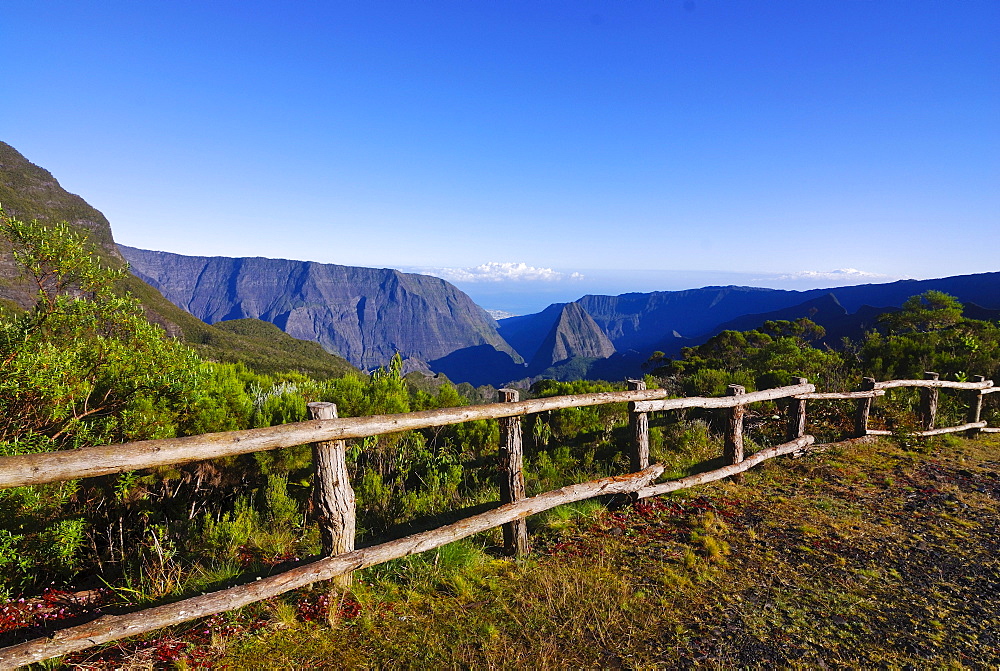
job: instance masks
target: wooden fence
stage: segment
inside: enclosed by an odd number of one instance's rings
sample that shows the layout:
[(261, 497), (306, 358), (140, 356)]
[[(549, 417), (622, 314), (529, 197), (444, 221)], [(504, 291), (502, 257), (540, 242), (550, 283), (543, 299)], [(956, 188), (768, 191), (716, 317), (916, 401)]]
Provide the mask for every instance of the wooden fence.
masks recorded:
[[(725, 397), (667, 398), (664, 390), (647, 390), (643, 381), (629, 381), (628, 391), (573, 395), (520, 401), (517, 390), (501, 389), (499, 403), (401, 414), (339, 419), (333, 403), (309, 403), (311, 421), (258, 429), (78, 449), (73, 451), (0, 457), (0, 488), (49, 483), (312, 443), (316, 473), (313, 496), (319, 519), (324, 558), (281, 573), (231, 588), (127, 614), (103, 616), (35, 640), (0, 649), (0, 668), (12, 668), (248, 605), (324, 579), (347, 585), (352, 571), (429, 550), (502, 524), (505, 550), (515, 556), (528, 552), (526, 517), (561, 505), (604, 495), (627, 494), (638, 500), (741, 474), (765, 460), (810, 449), (816, 440), (806, 433), (806, 403), (810, 400), (844, 399), (856, 402), (854, 434), (858, 437), (891, 433), (867, 428), (872, 402), (889, 388), (920, 387), (922, 437), (954, 432), (1000, 432), (980, 420), (983, 395), (997, 391), (992, 381), (978, 377), (972, 382), (942, 381), (936, 373), (927, 373), (924, 380), (896, 380), (881, 382), (866, 377), (860, 391), (818, 394), (804, 377), (791, 386), (746, 393), (743, 387), (731, 384)], [(483, 419), (500, 419), (499, 478), (500, 506), (445, 526), (370, 547), (355, 549), (355, 506), (346, 463), (345, 440)], [(631, 473), (574, 485), (526, 498), (524, 485), (521, 416), (543, 411), (627, 402), (632, 438), (628, 447)], [(649, 463), (649, 413), (685, 408), (725, 409), (727, 416), (724, 447), (725, 467), (662, 483), (655, 483), (665, 467)], [(746, 407), (752, 403), (788, 398), (786, 442), (744, 456), (743, 423)], [(940, 388), (963, 390), (971, 395), (966, 424), (934, 429)]]

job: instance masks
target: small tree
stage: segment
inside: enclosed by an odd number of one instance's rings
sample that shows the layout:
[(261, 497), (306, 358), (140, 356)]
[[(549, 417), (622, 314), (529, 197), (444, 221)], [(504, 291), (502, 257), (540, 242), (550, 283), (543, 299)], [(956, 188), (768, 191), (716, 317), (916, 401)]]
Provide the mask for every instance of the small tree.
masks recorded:
[(150, 324), (136, 298), (116, 293), (116, 286), (126, 272), (124, 268), (109, 268), (88, 250), (84, 237), (64, 223), (49, 226), (17, 220), (0, 210), (0, 234), (9, 240), (16, 261), (37, 290), (34, 304), (22, 312), (0, 311), (0, 448), (6, 452), (35, 451), (171, 435), (198, 377), (199, 359), (190, 349), (167, 337), (160, 327)]
[[(6, 238), (26, 279), (36, 288), (35, 302), (25, 310), (0, 311), (0, 454), (36, 452), (173, 435), (195, 393), (202, 365), (196, 354), (148, 322), (138, 301), (116, 289), (126, 269), (108, 267), (89, 251), (84, 237), (63, 223), (50, 226), (20, 221), (0, 210), (0, 237)], [(0, 490), (0, 596), (55, 579), (66, 579), (86, 567), (85, 555), (111, 557), (112, 529), (118, 529), (118, 557), (141, 554), (147, 519), (133, 502), (137, 474), (128, 473), (117, 477)]]
[(935, 290), (930, 290), (921, 294), (912, 296), (905, 301), (900, 312), (884, 314), (880, 320), (886, 324), (891, 334), (900, 334), (913, 332), (924, 333), (936, 331), (953, 326), (962, 321), (963, 306), (954, 296)]

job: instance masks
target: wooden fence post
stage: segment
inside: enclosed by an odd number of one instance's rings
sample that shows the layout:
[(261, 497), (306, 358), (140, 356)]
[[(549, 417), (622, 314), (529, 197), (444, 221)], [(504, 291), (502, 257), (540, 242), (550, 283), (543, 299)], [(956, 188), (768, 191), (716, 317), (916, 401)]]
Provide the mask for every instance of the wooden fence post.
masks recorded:
[[(789, 399), (789, 403), (787, 411), (787, 422), (786, 441), (792, 441), (805, 435), (806, 415), (806, 400), (802, 399), (797, 399), (793, 397)], [(804, 377), (793, 377), (791, 383), (795, 385), (808, 384), (808, 379)]]
[[(744, 457), (743, 428), (743, 421), (746, 405), (736, 405), (729, 409), (727, 429), (725, 436), (724, 459), (726, 465), (737, 464), (743, 461)], [(727, 396), (739, 396), (745, 394), (745, 386), (730, 384), (727, 389)], [(742, 474), (733, 476), (733, 482), (742, 483), (743, 479)]]
[[(523, 455), (521, 417), (499, 418), (500, 431), (499, 462), (500, 469), (499, 484), (501, 504), (512, 503), (525, 498), (525, 488), (523, 472)], [(506, 553), (517, 557), (524, 556), (528, 551), (527, 521), (522, 518), (503, 525), (504, 548)], [(499, 389), (497, 401), (511, 403), (519, 401), (519, 392), (515, 389)]]
[[(920, 410), (920, 417), (923, 430), (930, 430), (934, 428), (935, 418), (938, 405), (939, 389), (935, 387), (925, 387), (920, 390), (921, 397)], [(938, 380), (940, 376), (938, 372), (925, 372), (924, 377), (927, 380)]]
[[(629, 421), (633, 439), (630, 456), (630, 472), (637, 472), (649, 467), (649, 420), (648, 413), (634, 411), (634, 402), (629, 404)], [(646, 390), (646, 383), (642, 380), (627, 380), (628, 391)]]
[[(970, 392), (970, 406), (967, 419), (967, 423), (976, 423), (980, 421), (983, 404), (983, 395), (982, 390), (974, 390)], [(967, 438), (975, 438), (980, 435), (981, 430), (977, 428), (973, 429), (969, 429), (966, 433)], [(977, 375), (972, 377), (974, 382), (981, 382), (985, 381), (985, 376)]]
[[(343, 440), (312, 443), (312, 447), (315, 470), (313, 501), (317, 513), (323, 553), (329, 557), (355, 550), (356, 517), (355, 496), (350, 483), (346, 460), (346, 446)], [(329, 402), (313, 402), (307, 404), (311, 419), (334, 419), (338, 417), (336, 404)], [(351, 573), (333, 578), (336, 585), (344, 587), (351, 585)]]
[[(867, 435), (868, 431), (868, 422), (874, 397), (858, 399), (855, 416), (855, 428), (854, 433), (855, 437), (863, 437)], [(860, 389), (862, 391), (874, 391), (876, 380), (871, 377), (864, 377)]]

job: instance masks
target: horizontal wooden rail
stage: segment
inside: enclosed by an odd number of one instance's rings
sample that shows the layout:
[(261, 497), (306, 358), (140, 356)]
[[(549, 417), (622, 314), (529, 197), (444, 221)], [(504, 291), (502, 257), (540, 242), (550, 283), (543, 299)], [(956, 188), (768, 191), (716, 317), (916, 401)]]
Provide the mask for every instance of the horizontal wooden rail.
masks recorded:
[[(987, 428), (987, 423), (983, 421), (948, 427), (910, 432), (905, 434), (917, 437), (929, 437), (977, 429), (988, 433), (995, 432), (1000, 432), (1000, 428)], [(895, 435), (894, 431), (869, 429), (866, 435), (875, 436), (888, 436)]]
[(799, 394), (794, 396), (795, 399), (804, 400), (827, 400), (860, 399), (884, 396), (886, 392), (883, 390), (877, 389), (869, 391), (843, 392), (833, 392), (813, 393)]
[(629, 406), (630, 412), (650, 412), (691, 408), (730, 408), (756, 402), (792, 397), (801, 394), (811, 393), (815, 391), (815, 386), (811, 384), (802, 384), (722, 397), (690, 397), (670, 399), (632, 402)]
[(59, 452), (19, 455), (0, 458), (0, 489), (92, 477), (160, 466), (179, 465), (198, 461), (319, 442), (357, 438), (460, 423), (474, 420), (495, 419), (559, 409), (662, 398), (667, 392), (661, 389), (571, 395), (536, 399), (511, 403), (498, 403), (386, 415), (308, 421), (263, 428), (84, 448)]
[(638, 491), (638, 497), (643, 498), (659, 495), (726, 478), (744, 472), (769, 459), (786, 454), (795, 453), (813, 444), (816, 440), (810, 435), (805, 435), (796, 439), (780, 445), (762, 449), (746, 458), (741, 462), (710, 471), (674, 480), (645, 487)]
[(966, 431), (972, 429), (982, 429), (986, 427), (987, 422), (975, 422), (957, 426), (945, 427), (934, 429), (915, 432), (913, 435), (920, 437), (928, 437), (947, 434), (950, 433)]
[(887, 389), (905, 387), (946, 388), (968, 390), (983, 390), (992, 388), (994, 384), (992, 380), (987, 380), (980, 382), (956, 382), (943, 380), (929, 379), (922, 380), (895, 380), (879, 382), (875, 382), (875, 389)]
[(658, 464), (637, 473), (568, 486), (494, 509), (430, 531), (323, 559), (247, 584), (124, 615), (105, 615), (85, 624), (58, 631), (48, 638), (41, 638), (0, 650), (0, 667), (14, 668), (112, 641), (241, 607), (320, 581), (327, 580), (356, 570), (432, 549), (469, 536), (564, 504), (609, 494), (624, 494), (640, 490), (662, 474), (664, 467)]
[(979, 392), (982, 394), (988, 394), (998, 392), (1000, 392), (1000, 387), (992, 387), (984, 389), (983, 389)]

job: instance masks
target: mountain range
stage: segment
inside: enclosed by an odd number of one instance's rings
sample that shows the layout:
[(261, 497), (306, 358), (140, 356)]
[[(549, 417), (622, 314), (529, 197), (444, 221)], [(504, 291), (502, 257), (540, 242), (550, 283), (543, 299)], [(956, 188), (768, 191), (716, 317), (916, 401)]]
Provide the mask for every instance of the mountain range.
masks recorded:
[[(188, 256), (116, 245), (107, 219), (78, 196), (66, 193), (50, 173), (31, 163), (10, 146), (0, 142), (0, 204), (20, 219), (63, 220), (89, 233), (97, 253), (111, 265), (128, 262), (134, 277), (123, 287), (140, 298), (151, 320), (162, 325), (170, 335), (187, 340), (209, 358), (244, 362), (259, 369), (297, 368), (313, 374), (334, 375), (354, 367), (366, 370), (385, 365), (399, 352), (406, 370), (444, 374), (455, 382), (496, 385), (545, 377), (619, 379), (640, 374), (640, 365), (656, 350), (675, 357), (683, 346), (697, 345), (724, 329), (746, 330), (758, 327), (766, 320), (809, 317), (827, 329), (826, 343), (836, 347), (844, 336), (855, 337), (874, 326), (879, 314), (899, 308), (908, 297), (933, 289), (949, 293), (965, 303), (967, 316), (991, 319), (1000, 317), (1000, 272), (802, 291), (733, 286), (616, 295), (587, 295), (573, 302), (553, 304), (539, 313), (495, 320), (454, 285), (435, 277), (392, 270), (277, 259)], [(32, 289), (20, 278), (8, 248), (0, 247), (0, 300), (10, 307), (24, 307), (31, 301)]]
[(908, 297), (933, 289), (955, 295), (980, 317), (1000, 316), (1000, 273), (994, 273), (802, 291), (730, 286), (612, 296), (589, 295), (572, 302), (554, 304), (539, 313), (494, 320), (462, 292), (442, 279), (390, 270), (260, 258), (193, 257), (118, 246), (134, 273), (176, 304), (207, 322), (249, 317), (269, 321), (296, 338), (316, 341), (364, 370), (385, 364), (398, 351), (405, 357), (407, 369), (443, 373), (455, 381), (494, 385), (540, 378), (574, 379), (582, 377), (619, 378), (639, 374), (641, 364), (656, 350), (675, 357), (684, 346), (700, 344), (723, 329), (750, 330), (772, 319), (810, 318), (827, 329), (826, 344), (837, 347), (843, 337), (856, 337), (876, 325), (879, 314), (897, 309)]

